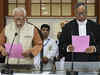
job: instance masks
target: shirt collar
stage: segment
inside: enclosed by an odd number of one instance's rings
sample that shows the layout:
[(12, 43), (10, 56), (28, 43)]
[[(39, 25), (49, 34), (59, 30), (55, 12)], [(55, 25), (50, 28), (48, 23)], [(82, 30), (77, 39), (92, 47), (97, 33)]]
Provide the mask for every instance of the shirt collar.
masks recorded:
[(86, 25), (87, 21), (87, 19), (84, 19), (86, 20), (82, 22), (78, 20), (77, 19), (77, 23), (80, 25)]

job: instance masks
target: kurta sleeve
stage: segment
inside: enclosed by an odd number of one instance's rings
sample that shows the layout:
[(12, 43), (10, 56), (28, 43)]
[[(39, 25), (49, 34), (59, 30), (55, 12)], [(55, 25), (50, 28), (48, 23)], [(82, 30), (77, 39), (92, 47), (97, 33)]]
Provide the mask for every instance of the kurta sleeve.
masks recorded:
[(43, 42), (37, 29), (35, 28), (34, 27), (34, 31), (33, 44), (33, 48), (30, 49), (32, 53), (33, 56), (37, 56), (39, 52), (40, 54), (41, 51), (43, 46)]
[(5, 32), (4, 28), (0, 34), (0, 52), (3, 50), (1, 49), (4, 45), (5, 41), (6, 42)]

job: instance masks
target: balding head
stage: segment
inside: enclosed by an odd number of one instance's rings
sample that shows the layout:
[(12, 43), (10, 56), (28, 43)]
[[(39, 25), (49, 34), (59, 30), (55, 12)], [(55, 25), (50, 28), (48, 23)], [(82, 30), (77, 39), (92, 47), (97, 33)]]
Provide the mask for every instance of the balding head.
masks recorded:
[(77, 12), (85, 12), (86, 10), (84, 6), (82, 4), (81, 6), (77, 8)]

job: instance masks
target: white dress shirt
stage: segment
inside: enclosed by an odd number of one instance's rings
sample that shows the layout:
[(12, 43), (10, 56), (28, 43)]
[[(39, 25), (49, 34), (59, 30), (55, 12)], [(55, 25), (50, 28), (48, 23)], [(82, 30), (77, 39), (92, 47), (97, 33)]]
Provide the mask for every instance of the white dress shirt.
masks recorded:
[(58, 47), (56, 43), (56, 41), (49, 37), (45, 40), (44, 41), (43, 46), (44, 44), (43, 51), (44, 52), (43, 55), (49, 57), (47, 58), (51, 59), (56, 56), (56, 52), (58, 51)]
[(81, 22), (77, 20), (77, 22), (79, 26), (78, 31), (79, 29), (79, 36), (86, 36), (86, 30), (87, 18), (85, 21)]

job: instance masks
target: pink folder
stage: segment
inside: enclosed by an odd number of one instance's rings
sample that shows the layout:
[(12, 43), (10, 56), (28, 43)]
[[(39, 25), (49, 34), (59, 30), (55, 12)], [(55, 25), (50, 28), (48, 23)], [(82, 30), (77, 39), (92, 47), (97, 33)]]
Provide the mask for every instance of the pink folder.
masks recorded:
[(22, 53), (22, 49), (23, 51), (22, 46), (21, 44), (13, 44), (11, 51), (10, 53), (11, 44), (7, 43), (5, 45), (6, 50), (8, 53), (9, 54), (9, 58), (23, 58)]
[(88, 36), (72, 36), (72, 44), (74, 48), (74, 52), (85, 52), (86, 50), (87, 47), (88, 49), (89, 45), (90, 37)]

